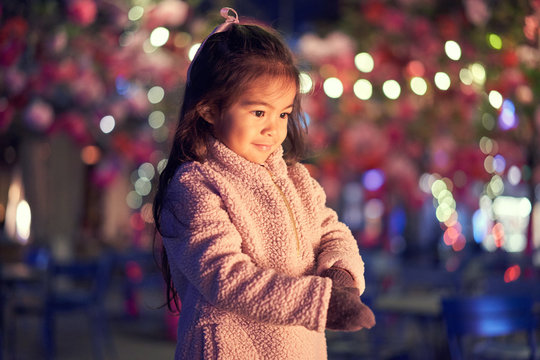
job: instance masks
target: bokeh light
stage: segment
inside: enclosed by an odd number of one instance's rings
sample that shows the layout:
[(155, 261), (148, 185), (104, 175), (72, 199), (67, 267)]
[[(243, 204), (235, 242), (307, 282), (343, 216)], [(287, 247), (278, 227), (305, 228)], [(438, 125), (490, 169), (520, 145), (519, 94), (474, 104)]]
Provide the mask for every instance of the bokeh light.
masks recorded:
[(388, 80), (383, 83), (383, 85), (382, 89), (385, 96), (390, 99), (394, 100), (398, 98), (400, 98), (399, 97), (401, 93), (401, 88), (399, 84), (396, 80)]
[(148, 122), (150, 126), (154, 129), (158, 129), (164, 125), (165, 121), (165, 114), (161, 111), (157, 110), (150, 113), (148, 118)]
[(163, 27), (157, 27), (151, 32), (150, 39), (150, 44), (155, 47), (160, 47), (166, 44), (169, 38), (170, 33), (169, 30)]
[(484, 84), (486, 80), (486, 71), (483, 65), (479, 63), (474, 63), (470, 66), (470, 70), (473, 77), (473, 82), (478, 85), (480, 86), (484, 85)]
[(336, 99), (340, 97), (343, 93), (344, 88), (342, 83), (338, 78), (334, 77), (329, 77), (331, 78), (326, 79), (323, 84), (323, 88), (325, 93), (328, 97)]
[(385, 177), (383, 172), (379, 169), (371, 169), (367, 171), (366, 171), (363, 177), (363, 184), (366, 189), (371, 191), (375, 191), (379, 189), (383, 185), (385, 181)]
[(102, 132), (106, 134), (112, 132), (115, 127), (115, 121), (114, 117), (110, 115), (106, 115), (100, 120), (100, 124), (99, 125)]
[(358, 54), (357, 54), (354, 59), (355, 66), (357, 67), (359, 71), (366, 73), (367, 73), (371, 72), (374, 68), (374, 61), (372, 57), (369, 53), (363, 52)]
[(88, 165), (94, 165), (98, 163), (101, 157), (101, 151), (97, 146), (93, 145), (86, 145), (81, 151), (81, 158), (84, 163)]
[(190, 61), (193, 61), (194, 58), (197, 53), (197, 52), (201, 45), (201, 43), (194, 43), (190, 48), (188, 52), (188, 57)]
[(424, 96), (427, 91), (427, 82), (421, 77), (413, 77), (410, 82), (410, 86), (413, 92), (418, 95), (422, 96), (423, 94)]
[(472, 85), (473, 83), (473, 77), (472, 73), (469, 69), (465, 68), (462, 68), (459, 73), (459, 77), (461, 82), (466, 85)]
[(371, 98), (373, 91), (372, 85), (370, 81), (365, 79), (358, 79), (353, 86), (353, 93), (354, 91), (355, 96), (362, 100), (367, 100)]
[(141, 6), (140, 6), (136, 5), (138, 6), (133, 6), (128, 12), (128, 19), (131, 21), (136, 21), (142, 18), (142, 17), (144, 13), (144, 8)]
[(309, 93), (312, 89), (313, 85), (313, 82), (311, 78), (308, 73), (302, 72), (299, 75), (300, 88), (300, 92), (304, 94), (305, 94)]
[(515, 107), (512, 101), (506, 98), (502, 103), (501, 111), (499, 115), (498, 122), (499, 128), (502, 130), (509, 130), (517, 126), (518, 120), (515, 111)]
[(500, 109), (503, 103), (503, 98), (501, 94), (499, 92), (495, 90), (491, 90), (489, 93), (488, 98), (489, 102), (492, 107), (496, 109)]
[(461, 57), (461, 49), (459, 45), (456, 41), (451, 40), (447, 40), (445, 44), (445, 52), (447, 56), (451, 59), (456, 61), (460, 59)]
[(160, 86), (155, 86), (151, 88), (150, 88), (147, 94), (148, 101), (153, 104), (156, 104), (162, 101), (164, 97), (165, 93), (164, 89)]
[(487, 36), (487, 41), (490, 46), (494, 49), (498, 50), (502, 49), (502, 40), (500, 36), (496, 34), (493, 33), (489, 33)]
[(437, 72), (434, 77), (434, 81), (436, 86), (441, 90), (448, 90), (451, 84), (451, 80), (449, 76), (449, 75), (444, 72)]

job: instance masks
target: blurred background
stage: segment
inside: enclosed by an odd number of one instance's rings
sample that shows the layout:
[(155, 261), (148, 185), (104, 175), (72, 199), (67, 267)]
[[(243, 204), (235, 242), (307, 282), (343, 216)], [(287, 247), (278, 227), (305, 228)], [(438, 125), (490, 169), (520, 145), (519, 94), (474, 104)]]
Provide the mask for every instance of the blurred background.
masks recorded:
[[(116, 358), (120, 359), (173, 358), (176, 316), (162, 307), (165, 297), (161, 277), (153, 262), (151, 205), (156, 180), (168, 155), (189, 64), (202, 40), (220, 23), (219, 8), (233, 6), (244, 20), (277, 28), (293, 51), (299, 64), (310, 151), (305, 162), (327, 192), (328, 202), (353, 231), (366, 264), (367, 291), (362, 298), (375, 309), (379, 324), (371, 331), (329, 334), (329, 359), (383, 358), (450, 359), (451, 338), (442, 303), (449, 297), (513, 295), (534, 299), (532, 319), (538, 319), (540, 260), (540, 104), (540, 1), (536, 0), (393, 0), (230, 1), (206, 0), (22, 0), (0, 2), (0, 174), (1, 354), (7, 358)], [(83, 315), (56, 317), (56, 313), (82, 309)], [(477, 352), (479, 344), (465, 341), (464, 351)], [(89, 314), (91, 327), (81, 326), (85, 313)], [(509, 340), (525, 340), (523, 334)]]

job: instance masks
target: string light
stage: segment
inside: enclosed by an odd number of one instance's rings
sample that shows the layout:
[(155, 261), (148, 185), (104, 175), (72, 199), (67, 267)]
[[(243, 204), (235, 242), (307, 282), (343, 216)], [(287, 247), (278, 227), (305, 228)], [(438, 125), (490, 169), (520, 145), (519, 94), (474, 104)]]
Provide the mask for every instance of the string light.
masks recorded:
[(401, 93), (401, 88), (399, 84), (396, 80), (388, 80), (383, 83), (383, 85), (382, 89), (385, 96), (390, 99), (394, 100), (398, 98), (400, 98), (399, 97)]
[(335, 99), (340, 97), (343, 93), (344, 88), (342, 83), (338, 78), (334, 77), (330, 77), (324, 81), (323, 86), (324, 91), (327, 96)]
[(370, 81), (365, 79), (358, 79), (353, 86), (353, 93), (354, 91), (355, 96), (362, 100), (367, 100), (371, 98), (373, 91), (372, 85)]

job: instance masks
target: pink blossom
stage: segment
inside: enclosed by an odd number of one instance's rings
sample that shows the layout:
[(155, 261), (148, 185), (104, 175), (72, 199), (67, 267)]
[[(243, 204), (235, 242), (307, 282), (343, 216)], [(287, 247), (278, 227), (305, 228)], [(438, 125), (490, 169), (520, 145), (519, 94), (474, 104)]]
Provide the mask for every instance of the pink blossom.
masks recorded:
[(40, 132), (45, 131), (51, 126), (54, 120), (54, 112), (51, 106), (46, 102), (40, 99), (37, 99), (32, 102), (26, 110), (24, 114), (24, 120), (27, 125), (32, 129)]
[(465, 0), (465, 9), (468, 20), (475, 25), (482, 26), (486, 24), (491, 14), (489, 9), (485, 1), (486, 0)]
[(23, 52), (26, 45), (26, 37), (28, 29), (28, 24), (23, 18), (19, 17), (9, 18), (5, 23), (4, 26), (0, 28), (0, 65), (10, 66), (17, 62), (18, 58)]
[(186, 2), (178, 0), (165, 0), (158, 3), (146, 13), (146, 27), (150, 29), (160, 26), (178, 26), (183, 24), (187, 18), (189, 9), (189, 6)]
[(97, 6), (94, 0), (70, 0), (68, 3), (68, 15), (71, 21), (80, 25), (85, 26), (92, 24), (95, 20), (97, 13)]

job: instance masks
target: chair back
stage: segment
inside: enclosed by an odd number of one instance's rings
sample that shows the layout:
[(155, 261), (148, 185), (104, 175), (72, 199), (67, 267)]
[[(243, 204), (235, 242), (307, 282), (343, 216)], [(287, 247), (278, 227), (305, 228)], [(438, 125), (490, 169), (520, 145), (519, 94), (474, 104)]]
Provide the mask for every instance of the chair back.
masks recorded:
[(442, 300), (443, 317), (445, 322), (452, 359), (462, 359), (461, 336), (470, 335), (481, 337), (493, 337), (507, 335), (521, 331), (527, 331), (531, 357), (535, 357), (536, 347), (534, 339), (535, 321), (533, 309), (534, 303), (532, 297), (487, 295), (476, 297), (458, 297), (446, 298)]

